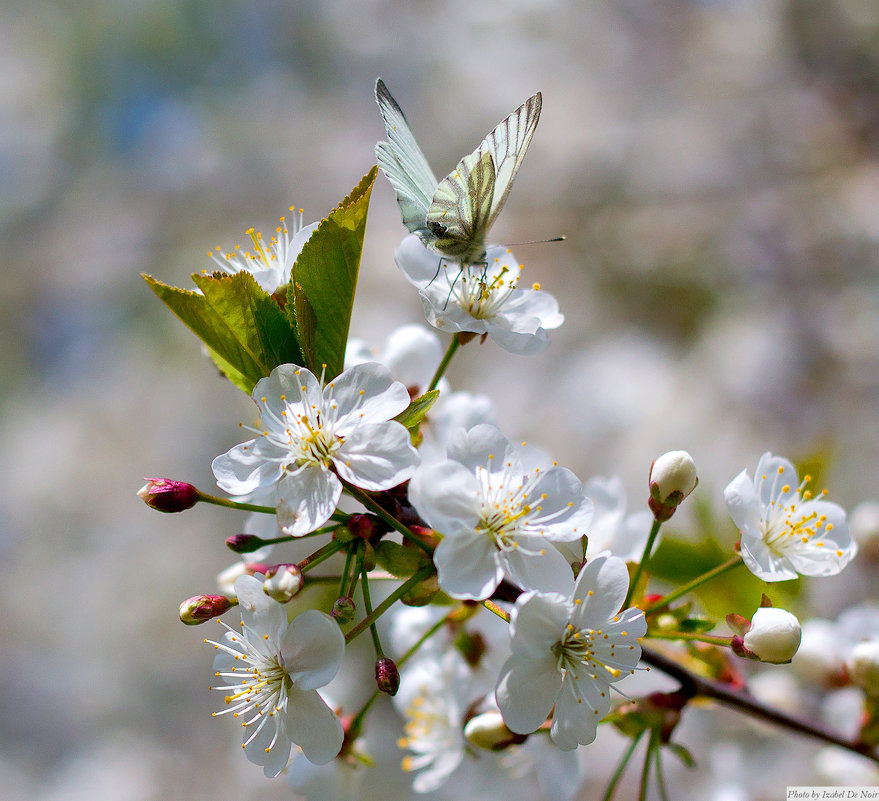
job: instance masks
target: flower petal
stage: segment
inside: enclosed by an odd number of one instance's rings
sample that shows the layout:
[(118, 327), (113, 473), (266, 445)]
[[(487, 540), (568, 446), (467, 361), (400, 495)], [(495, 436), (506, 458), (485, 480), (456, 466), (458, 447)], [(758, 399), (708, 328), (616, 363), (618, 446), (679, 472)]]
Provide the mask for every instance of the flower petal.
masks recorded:
[(238, 445), (213, 460), (212, 469), (219, 487), (230, 494), (237, 495), (246, 494), (274, 484), (282, 474), (281, 458), (284, 452), (264, 438), (258, 438)]
[(505, 573), (524, 590), (539, 590), (545, 592), (556, 592), (568, 596), (573, 591), (574, 579), (572, 570), (566, 559), (551, 543), (546, 541), (543, 537), (520, 535), (516, 540), (520, 547), (498, 553), (498, 560)]
[(333, 458), (337, 471), (343, 479), (363, 489), (374, 491), (389, 489), (410, 478), (419, 462), (418, 452), (412, 447), (408, 430), (397, 421), (361, 425), (347, 437)]
[(573, 596), (575, 607), (570, 621), (577, 629), (600, 628), (613, 616), (618, 612), (626, 596), (629, 584), (629, 575), (623, 560), (604, 552), (589, 560), (578, 575)]
[(472, 536), (446, 536), (439, 544), (434, 553), (434, 562), (437, 568), (439, 584), (445, 592), (454, 598), (480, 600), (489, 597), (503, 578), (503, 572), (495, 558), (496, 550), (490, 539), (474, 532)]
[(550, 733), (552, 741), (562, 750), (567, 751), (589, 744), (595, 739), (598, 723), (608, 713), (610, 706), (609, 685), (596, 681), (584, 672), (576, 680), (568, 673), (565, 679), (557, 699)]
[(510, 629), (510, 646), (513, 654), (539, 660), (550, 657), (554, 659), (553, 648), (560, 639), (567, 623), (570, 611), (570, 605), (566, 598), (556, 593), (543, 594), (535, 592), (529, 592), (519, 597), (512, 613)]
[(343, 740), (343, 731), (339, 719), (316, 690), (302, 690), (294, 686), (289, 689), (287, 705), (284, 715), (284, 723), (288, 737), (301, 748), (306, 758), (313, 763), (319, 765), (328, 763), (339, 753)]
[(317, 529), (327, 521), (335, 510), (342, 492), (342, 486), (336, 475), (330, 471), (319, 466), (307, 465), (292, 473), (288, 473), (278, 482), (277, 518), (279, 527), (287, 536), (301, 536)]
[(502, 666), (496, 690), (496, 699), (505, 723), (514, 733), (527, 734), (536, 730), (549, 716), (562, 683), (561, 672), (555, 663), (555, 659), (550, 655), (542, 659), (537, 659), (513, 654)]
[[(263, 766), (264, 774), (267, 778), (273, 778), (280, 774), (288, 762), (291, 748), (291, 743), (284, 730), (283, 724), (277, 712), (272, 715), (259, 716), (253, 723), (245, 726), (243, 733), (243, 742), (245, 755), (249, 761), (257, 765)], [(255, 736), (255, 728), (261, 726)]]
[(317, 610), (312, 609), (299, 614), (289, 625), (281, 640), (281, 654), (288, 673), (297, 687), (303, 690), (313, 690), (326, 685), (333, 679), (342, 663), (345, 647), (345, 640), (338, 624), (327, 615)]
[(288, 624), (284, 607), (263, 593), (263, 582), (251, 575), (244, 575), (236, 579), (234, 587), (239, 603), (240, 614), (251, 646), (267, 656), (277, 652), (282, 633)]
[(409, 484), (409, 499), (422, 518), (433, 528), (447, 536), (455, 532), (473, 532), (479, 520), (479, 507), (477, 501), (477, 486), (472, 472), (457, 462), (447, 460), (440, 462), (422, 465), (416, 470)]
[(334, 430), (341, 436), (345, 436), (362, 424), (386, 422), (407, 408), (410, 402), (408, 391), (402, 383), (394, 380), (389, 369), (374, 361), (358, 364), (346, 370), (324, 388), (325, 403), (333, 399), (338, 419)]

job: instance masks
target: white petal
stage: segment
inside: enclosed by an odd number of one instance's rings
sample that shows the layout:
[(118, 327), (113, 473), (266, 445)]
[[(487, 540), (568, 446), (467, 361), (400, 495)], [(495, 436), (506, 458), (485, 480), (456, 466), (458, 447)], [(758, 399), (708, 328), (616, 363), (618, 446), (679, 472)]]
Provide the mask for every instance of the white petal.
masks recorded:
[(595, 739), (598, 723), (608, 713), (610, 705), (608, 685), (598, 684), (584, 673), (577, 681), (567, 675), (556, 703), (551, 730), (552, 741), (561, 749), (566, 751), (575, 749), (579, 745), (588, 745)]
[(539, 514), (529, 520), (531, 525), (542, 529), (540, 533), (551, 540), (571, 541), (579, 539), (587, 533), (593, 517), (593, 502), (585, 496), (582, 485), (573, 472), (565, 468), (551, 467), (535, 483), (532, 490), (525, 499), (526, 504), (540, 509)]
[(442, 358), (443, 350), (438, 335), (421, 325), (415, 324), (408, 324), (395, 329), (388, 338), (381, 361), (389, 367), (393, 375), (408, 388), (417, 387), (420, 394), (425, 391)]
[(286, 474), (280, 481), (278, 485), (277, 520), (280, 527), (288, 536), (301, 536), (317, 529), (327, 521), (335, 510), (342, 491), (342, 486), (335, 474), (321, 467), (308, 465), (295, 472)]
[(521, 472), (519, 454), (506, 437), (494, 425), (480, 424), (468, 430), (458, 430), (450, 437), (447, 448), (448, 458), (466, 467), (471, 474), (479, 467), (492, 473), (503, 472), (507, 461), (511, 463), (509, 470), (514, 473)]
[(307, 409), (321, 402), (321, 387), (317, 378), (307, 369), (294, 364), (284, 364), (273, 369), (269, 376), (258, 381), (253, 390), (253, 397), (259, 407), (268, 409), (277, 417), (290, 404), (303, 404)]
[(367, 423), (376, 423), (388, 421), (407, 408), (410, 402), (409, 394), (404, 385), (394, 379), (386, 366), (373, 361), (362, 363), (348, 369), (328, 384), (324, 391), (324, 396), (328, 401), (331, 397), (336, 404), (338, 424), (335, 429), (340, 436), (344, 436), (354, 430), (356, 426)]
[[(754, 485), (757, 496), (764, 507), (775, 501), (777, 506), (781, 507), (786, 506), (789, 502), (797, 499), (798, 495), (796, 491), (799, 483), (796, 469), (790, 461), (782, 457), (774, 456), (768, 452), (760, 458), (755, 474)], [(782, 491), (783, 486), (787, 486), (787, 491)]]
[(552, 544), (537, 536), (518, 536), (517, 541), (521, 547), (501, 552), (498, 558), (505, 573), (524, 590), (539, 590), (545, 592), (554, 592), (569, 596), (573, 589), (574, 579), (572, 570), (566, 559)]
[(530, 592), (519, 597), (514, 608), (510, 628), (510, 646), (514, 655), (527, 656), (536, 660), (552, 657), (553, 646), (560, 640), (569, 618), (570, 606), (566, 598), (556, 593), (542, 594)]
[[(264, 767), (264, 775), (268, 778), (274, 778), (283, 770), (287, 763), (291, 748), (290, 740), (286, 735), (280, 713), (276, 712), (270, 717), (267, 711), (263, 717), (244, 727), (243, 736), (245, 755), (249, 761)], [(252, 741), (246, 742), (254, 733), (256, 726), (263, 725)], [(276, 737), (276, 726), (280, 727)]]
[(456, 462), (446, 460), (441, 462), (423, 465), (416, 470), (409, 484), (408, 498), (422, 518), (433, 528), (447, 536), (454, 532), (472, 532), (479, 521), (479, 508), (477, 500), (477, 486), (473, 473)]
[(262, 581), (250, 575), (243, 575), (236, 580), (234, 585), (241, 615), (251, 645), (262, 653), (270, 655), (277, 653), (282, 633), (287, 625), (286, 613), (284, 607), (266, 595), (263, 591)]
[(320, 765), (328, 763), (338, 754), (343, 742), (343, 731), (340, 721), (316, 690), (300, 690), (294, 686), (289, 689), (287, 707), (285, 713), (285, 725), (287, 734), (291, 740), (299, 746), (308, 760), (315, 764)]
[(752, 536), (750, 530), (742, 533), (741, 546), (741, 553), (744, 563), (753, 574), (764, 581), (772, 582), (793, 579), (797, 577), (797, 573), (790, 564), (787, 558), (774, 553), (763, 543), (762, 538)]
[(418, 452), (412, 447), (409, 432), (402, 424), (392, 421), (362, 425), (346, 438), (342, 446), (332, 459), (338, 472), (344, 480), (366, 490), (384, 490), (398, 485), (412, 476), (419, 462)]
[(395, 260), (398, 267), (412, 284), (419, 288), (427, 284), (435, 278), (439, 265), (440, 258), (437, 253), (427, 250), (416, 235), (411, 234), (404, 238), (395, 253)]
[(475, 534), (471, 537), (446, 537), (437, 546), (433, 557), (438, 573), (439, 584), (445, 592), (454, 598), (480, 600), (489, 597), (503, 578), (503, 573), (495, 558), (496, 550), (488, 537)]
[(506, 724), (514, 733), (526, 734), (535, 731), (548, 717), (558, 694), (562, 681), (561, 673), (551, 655), (541, 660), (515, 655), (507, 660), (501, 669), (496, 690), (496, 699)]
[(756, 533), (760, 531), (761, 515), (761, 505), (752, 481), (744, 469), (740, 474), (733, 479), (724, 490), (724, 498), (728, 511), (734, 522), (741, 532), (748, 530)]
[(290, 624), (281, 640), (281, 651), (286, 669), (296, 686), (303, 690), (313, 690), (326, 685), (333, 679), (341, 665), (344, 654), (345, 640), (338, 624), (326, 614), (313, 609), (304, 612), (296, 617)]
[(230, 494), (237, 495), (246, 494), (273, 484), (279, 479), (282, 473), (281, 463), (275, 458), (283, 455), (283, 451), (263, 438), (258, 438), (235, 446), (226, 453), (216, 457), (212, 463), (212, 469), (219, 487)]
[(591, 559), (578, 575), (574, 593), (575, 607), (571, 621), (577, 629), (601, 628), (605, 622), (618, 612), (626, 596), (630, 578), (624, 561), (605, 552)]
[(533, 333), (522, 333), (511, 329), (510, 321), (507, 316), (499, 315), (486, 322), (487, 333), (499, 346), (511, 353), (519, 355), (532, 355), (542, 351), (549, 345), (549, 338), (547, 333), (543, 328), (539, 328)]

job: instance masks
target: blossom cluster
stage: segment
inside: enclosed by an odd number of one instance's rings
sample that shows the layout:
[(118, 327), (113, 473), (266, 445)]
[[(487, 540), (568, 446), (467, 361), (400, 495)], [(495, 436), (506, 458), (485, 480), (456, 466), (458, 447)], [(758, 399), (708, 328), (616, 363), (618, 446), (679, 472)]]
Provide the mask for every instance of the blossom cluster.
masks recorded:
[[(395, 102), (381, 82), (377, 92), (391, 143), (379, 144), (379, 161), (394, 186), (409, 233), (396, 251), (397, 267), (419, 292), (428, 324), (452, 337), (445, 350), (440, 335), (418, 324), (398, 328), (377, 355), (363, 341), (350, 339), (337, 370), (314, 361), (320, 329), (308, 330), (325, 300), (304, 272), (321, 249), (308, 243), (327, 234), (322, 225), (282, 224), (269, 244), (251, 232), (254, 252), (211, 255), (224, 274), (245, 275), (248, 308), (268, 315), (246, 331), (248, 348), (268, 330), (282, 330), (295, 341), (302, 363), (241, 358), (218, 337), (207, 351), (233, 382), (251, 392), (256, 417), (241, 426), (247, 437), (212, 460), (213, 475), (226, 497), (215, 497), (182, 482), (154, 478), (138, 493), (152, 508), (173, 513), (206, 502), (251, 512), (242, 530), (225, 541), (241, 557), (217, 578), (219, 593), (191, 597), (179, 607), (183, 623), (198, 625), (239, 607), (241, 621), (204, 640), (215, 648), (213, 689), (224, 696), (219, 714), (241, 722), (243, 755), (272, 778), (285, 773), (293, 788), (310, 799), (358, 799), (377, 774), (391, 798), (392, 773), (369, 770), (393, 751), (417, 794), (446, 789), (462, 797), (485, 785), (490, 797), (533, 798), (532, 784), (547, 798), (572, 799), (582, 779), (581, 747), (594, 743), (603, 722), (633, 740), (619, 773), (644, 734), (649, 742), (644, 780), (672, 736), (686, 702), (707, 689), (694, 678), (677, 693), (654, 693), (641, 681), (644, 663), (672, 673), (689, 670), (699, 652), (678, 646), (675, 669), (645, 644), (650, 638), (713, 648), (714, 657), (699, 656), (716, 681), (736, 685), (739, 659), (780, 664), (879, 696), (879, 625), (856, 641), (832, 625), (805, 624), (764, 596), (758, 609), (727, 609), (726, 629), (681, 597), (740, 565), (768, 586), (800, 576), (832, 576), (844, 569), (858, 551), (843, 508), (812, 491), (789, 460), (765, 453), (752, 478), (745, 469), (726, 486), (724, 501), (741, 538), (727, 562), (712, 565), (702, 576), (659, 594), (649, 575), (664, 526), (699, 484), (695, 463), (687, 451), (670, 451), (651, 463), (642, 508), (630, 511), (620, 478), (597, 476), (586, 481), (536, 448), (511, 441), (501, 430), (490, 398), (451, 389), (444, 373), (456, 351), (478, 337), (519, 355), (535, 354), (549, 345), (548, 332), (564, 322), (556, 300), (538, 286), (519, 288), (523, 268), (507, 248), (482, 244), (487, 230), (467, 229), (467, 208), (447, 224), (434, 220), (449, 182), (466, 204), (493, 203), (455, 173), (436, 183)], [(495, 140), (508, 117), (458, 169), (487, 181), (512, 183), (519, 162), (505, 168)], [(533, 130), (541, 103), (539, 93), (510, 117)], [(368, 630), (373, 642), (374, 662), (350, 643)], [(200, 299), (220, 290), (210, 276), (199, 283)], [(367, 675), (375, 689), (365, 702), (361, 684)], [(421, 175), (407, 176), (404, 167), (414, 164)], [(381, 695), (394, 696), (381, 715)]]

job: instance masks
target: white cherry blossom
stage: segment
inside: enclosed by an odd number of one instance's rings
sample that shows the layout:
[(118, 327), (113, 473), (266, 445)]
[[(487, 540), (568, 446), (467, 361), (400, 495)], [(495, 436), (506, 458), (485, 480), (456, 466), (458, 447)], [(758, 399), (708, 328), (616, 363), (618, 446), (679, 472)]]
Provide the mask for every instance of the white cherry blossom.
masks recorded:
[(807, 487), (810, 480), (808, 476), (800, 483), (795, 468), (788, 460), (767, 452), (760, 458), (753, 481), (744, 470), (726, 487), (724, 495), (729, 513), (741, 532), (741, 551), (744, 562), (755, 575), (766, 581), (781, 581), (796, 578), (798, 574), (813, 576), (830, 576), (839, 573), (857, 553), (857, 547), (851, 536), (844, 510), (836, 504), (823, 499), (826, 490), (816, 499)]
[(598, 723), (610, 711), (610, 686), (633, 672), (642, 654), (637, 640), (647, 632), (643, 613), (636, 608), (619, 611), (628, 587), (628, 574), (624, 561), (605, 553), (592, 558), (579, 574), (573, 592), (568, 595), (528, 592), (517, 600), (511, 619), (511, 656), (501, 670), (496, 690), (497, 702), (509, 729), (524, 734), (535, 731), (552, 713), (551, 738), (561, 750), (571, 750), (594, 741)]
[(219, 642), (206, 640), (218, 650), (214, 663), (215, 675), (225, 683), (211, 688), (225, 693), (226, 708), (214, 715), (230, 714), (244, 726), (242, 745), (248, 760), (263, 767), (266, 777), (276, 777), (287, 764), (292, 742), (299, 746), (311, 762), (322, 765), (334, 758), (341, 748), (343, 737), (340, 721), (316, 690), (331, 682), (340, 667), (344, 652), (344, 638), (337, 624), (327, 615), (316, 610), (304, 611), (288, 625), (285, 608), (264, 594), (261, 581), (251, 576), (241, 576), (234, 584), (240, 605), (242, 624), (240, 632), (229, 627)]
[(463, 268), (456, 263), (439, 262), (436, 253), (426, 249), (415, 234), (405, 237), (395, 254), (396, 263), (405, 276), (419, 291), (426, 318), (431, 325), (448, 333), (467, 332), (488, 335), (504, 349), (522, 355), (536, 353), (548, 345), (548, 330), (559, 327), (564, 321), (555, 298), (535, 285), (528, 289), (519, 289), (522, 268), (509, 250), (501, 246), (492, 246), (487, 249), (485, 263)]
[(409, 405), (409, 396), (404, 385), (393, 380), (387, 368), (374, 362), (356, 365), (325, 385), (306, 369), (292, 364), (279, 366), (257, 383), (252, 395), (260, 411), (261, 428), (249, 429), (259, 436), (237, 446), (213, 460), (212, 468), (219, 486), (229, 494), (240, 495), (276, 488), (278, 523), (287, 534), (300, 537), (325, 523), (335, 510), (342, 492), (341, 478), (362, 489), (377, 491), (394, 487), (410, 477), (419, 460), (405, 427), (391, 419)]
[(487, 599), (505, 576), (524, 589), (560, 590), (567, 593), (573, 583), (573, 574), (566, 560), (550, 543), (580, 539), (592, 519), (592, 506), (573, 472), (555, 465), (546, 470), (536, 469), (526, 474), (518, 451), (494, 426), (480, 425), (467, 431), (459, 430), (450, 440), (447, 460), (422, 464), (411, 480), (408, 497), (424, 520), (444, 537), (433, 553), (440, 585), (450, 596), (465, 599)]

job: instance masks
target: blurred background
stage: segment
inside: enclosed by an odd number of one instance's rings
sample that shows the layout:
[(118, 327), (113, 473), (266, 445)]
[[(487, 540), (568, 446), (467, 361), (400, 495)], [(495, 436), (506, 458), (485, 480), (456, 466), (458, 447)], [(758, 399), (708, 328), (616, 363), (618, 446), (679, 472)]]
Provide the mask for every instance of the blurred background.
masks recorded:
[[(0, 239), (7, 262), (0, 285), (0, 596), (4, 603), (0, 657), (0, 787), (10, 800), (291, 798), (286, 782), (269, 782), (237, 753), (237, 731), (211, 719), (210, 652), (200, 631), (179, 624), (176, 605), (189, 595), (213, 591), (215, 574), (232, 561), (221, 543), (241, 525), (237, 515), (206, 508), (167, 518), (145, 508), (135, 495), (145, 476), (170, 476), (211, 489), (210, 459), (240, 441), (236, 423), (250, 415), (250, 400), (218, 376), (193, 335), (173, 318), (138, 276), (143, 271), (181, 287), (209, 263), (207, 250), (244, 243), (250, 225), (269, 232), (290, 205), (304, 207), (306, 222), (323, 217), (370, 168), (383, 127), (372, 94), (380, 74), (398, 99), (436, 173), (442, 176), (498, 122), (537, 89), (544, 93), (544, 115), (493, 239), (512, 243), (567, 234), (566, 242), (516, 248), (527, 278), (557, 296), (567, 320), (543, 355), (517, 358), (488, 343), (465, 347), (449, 372), (453, 387), (491, 394), (506, 435), (541, 447), (582, 477), (619, 474), (639, 509), (651, 460), (667, 449), (687, 449), (700, 467), (699, 495), (727, 546), (736, 539), (722, 506), (722, 487), (766, 450), (819, 463), (832, 498), (847, 507), (879, 495), (879, 6), (871, 0), (778, 0), (469, 1), (91, 0), (8, 0), (0, 6)], [(722, 782), (740, 799), (780, 798), (785, 785), (843, 782), (817, 773), (814, 744), (697, 710), (690, 713), (698, 769), (676, 775), (677, 798), (704, 797)], [(423, 320), (418, 298), (394, 267), (393, 251), (403, 234), (390, 185), (379, 175), (372, 201), (352, 333), (379, 346), (397, 324)], [(803, 586), (797, 610), (828, 617), (877, 591), (872, 564), (853, 565), (841, 576)], [(596, 796), (610, 769), (586, 755), (588, 797)], [(699, 528), (682, 510), (669, 527), (685, 538)], [(755, 742), (772, 768), (744, 771)], [(727, 728), (711, 740), (715, 718)]]

